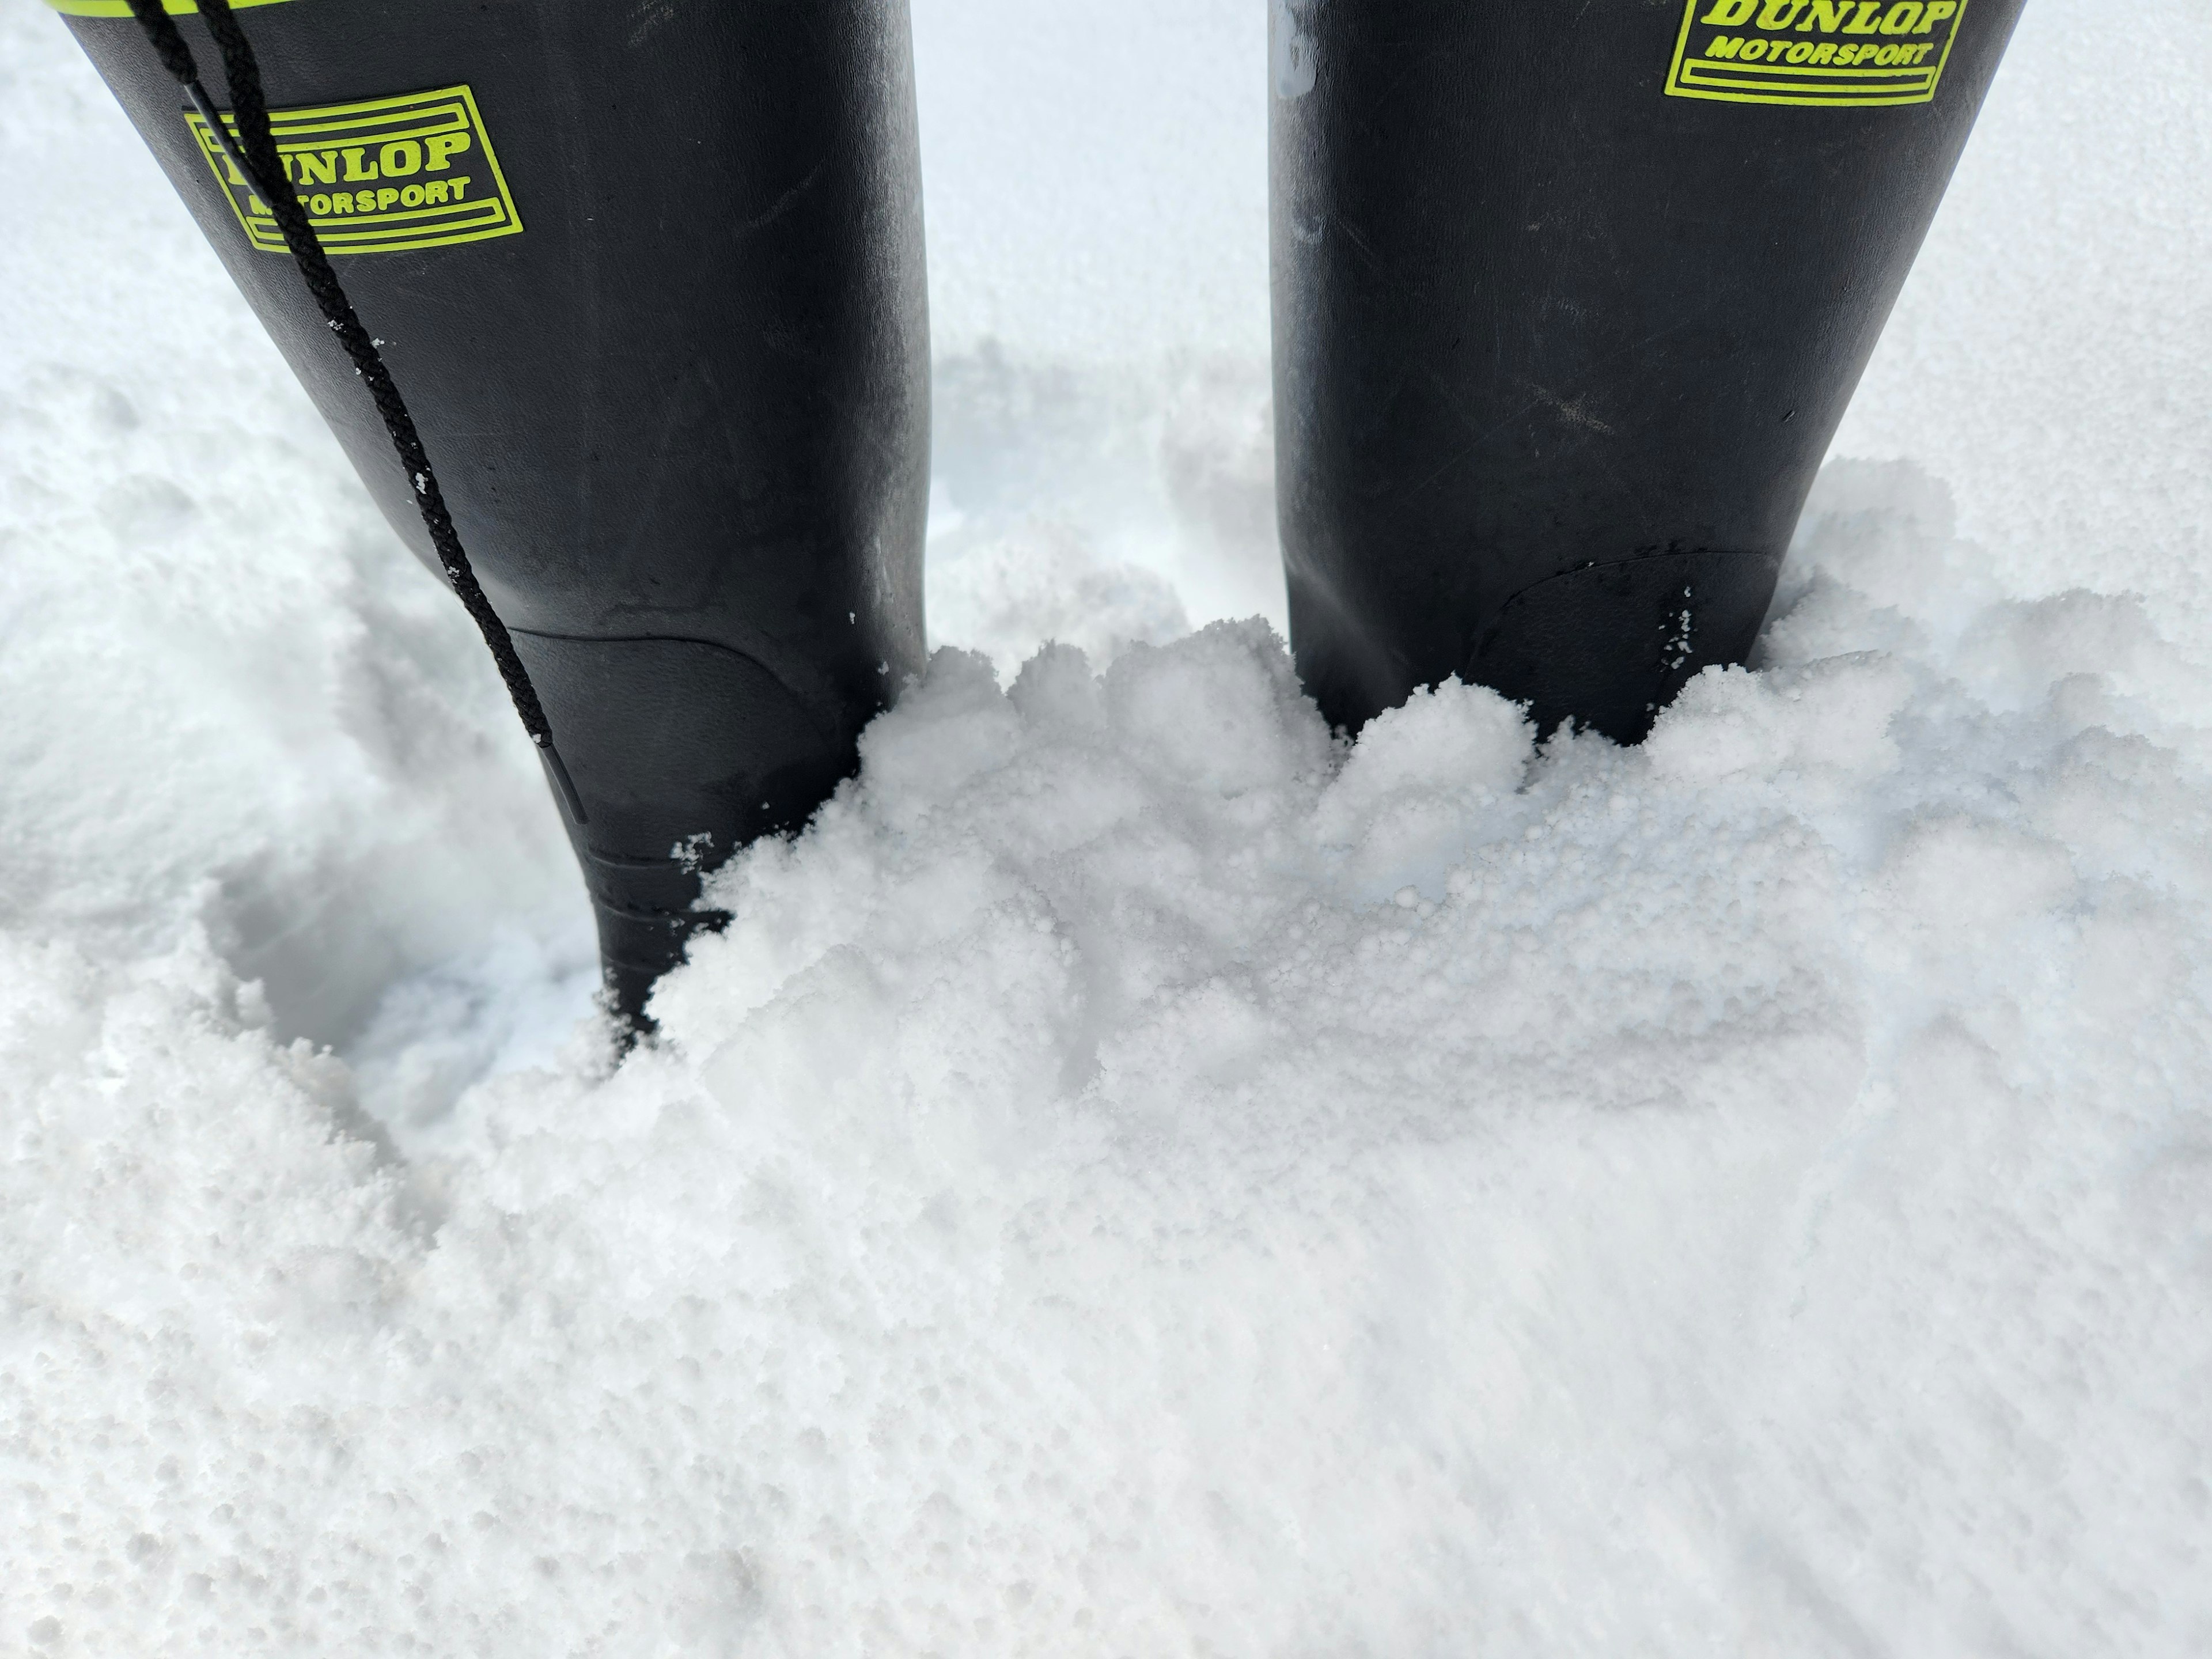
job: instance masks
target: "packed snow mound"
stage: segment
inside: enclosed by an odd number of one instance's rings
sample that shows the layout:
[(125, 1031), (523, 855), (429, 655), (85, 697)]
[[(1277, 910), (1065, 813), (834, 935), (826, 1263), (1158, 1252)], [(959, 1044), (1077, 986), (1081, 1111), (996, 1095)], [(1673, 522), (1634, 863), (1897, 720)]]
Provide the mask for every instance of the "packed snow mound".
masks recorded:
[(799, 839), (756, 848), (720, 881), (737, 920), (658, 996), (663, 1036), (614, 1069), (583, 1039), (557, 1068), (496, 1078), (400, 1157), (362, 1125), (343, 1066), (256, 1029), (267, 1015), (202, 949), (118, 972), (12, 939), (0, 1059), (13, 1139), (0, 1209), (10, 1282), (0, 1600), (40, 1650), (746, 1653), (2179, 1652), (2212, 1638), (2205, 1297), (2212, 1289), (2212, 1125), (2199, 1085), (2212, 1036), (2212, 777), (2203, 680), (2126, 599), (1984, 599), (1988, 561), (1950, 535), (1939, 489), (1904, 467), (1830, 470), (1760, 667), (1698, 678), (1640, 750), (1531, 728), (1492, 692), (1446, 684), (1345, 744), (1325, 731), (1264, 623), (1220, 624), (1095, 670), (1074, 648), (1048, 647), (1002, 689), (984, 659), (950, 649), (866, 738), (865, 770)]

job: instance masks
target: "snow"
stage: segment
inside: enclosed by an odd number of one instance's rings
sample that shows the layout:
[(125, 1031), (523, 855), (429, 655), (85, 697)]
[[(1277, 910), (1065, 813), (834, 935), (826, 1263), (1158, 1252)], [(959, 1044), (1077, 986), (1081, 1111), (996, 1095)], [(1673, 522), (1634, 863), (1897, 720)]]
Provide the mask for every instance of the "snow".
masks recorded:
[(1964, 170), (1809, 511), (1756, 667), (1697, 680), (1640, 750), (1535, 735), (1494, 695), (1448, 684), (1337, 745), (1290, 676), (1268, 559), (1257, 7), (918, 6), (941, 374), (931, 674), (867, 734), (865, 770), (799, 842), (763, 846), (723, 878), (738, 922), (665, 988), (665, 1041), (614, 1070), (582, 1012), (592, 970), (580, 891), (534, 765), (464, 618), (396, 547), (58, 24), (34, 7), (0, 15), (0, 1645), (46, 1653), (2201, 1654), (2212, 1640), (2212, 612), (2206, 606), (2208, 23), (2185, 0), (2131, 8), (2143, 52), (2082, 54), (2110, 15), (2083, 0), (2031, 6)]

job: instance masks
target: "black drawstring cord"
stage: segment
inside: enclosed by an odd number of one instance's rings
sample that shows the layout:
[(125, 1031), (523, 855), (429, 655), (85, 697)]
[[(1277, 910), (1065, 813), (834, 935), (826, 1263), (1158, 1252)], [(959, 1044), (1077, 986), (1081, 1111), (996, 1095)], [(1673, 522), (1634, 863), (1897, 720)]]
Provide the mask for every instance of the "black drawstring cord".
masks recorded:
[(489, 647), (527, 732), (543, 753), (567, 811), (579, 824), (588, 821), (581, 801), (556, 748), (546, 715), (508, 631), (485, 596), (458, 536), (416, 426), (371, 337), (358, 319), (294, 191), (274, 140), (255, 54), (228, 0), (195, 0), (220, 52), (238, 128), (233, 135), (199, 81), (193, 53), (160, 0), (128, 0), (133, 13), (167, 71), (178, 81), (226, 154), (269, 207), (313, 296), (368, 386), (414, 490), (417, 507), (444, 570)]

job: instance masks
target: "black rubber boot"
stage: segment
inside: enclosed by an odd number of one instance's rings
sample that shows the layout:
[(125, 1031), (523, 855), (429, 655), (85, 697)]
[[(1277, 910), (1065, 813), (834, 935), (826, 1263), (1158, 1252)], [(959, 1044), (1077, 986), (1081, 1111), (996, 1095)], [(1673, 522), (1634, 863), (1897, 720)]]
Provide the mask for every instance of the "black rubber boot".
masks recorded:
[[(244, 10), (289, 173), (349, 295), (404, 392), (477, 574), (528, 668), (586, 813), (568, 826), (594, 902), (611, 1000), (630, 1019), (702, 921), (699, 876), (754, 837), (800, 825), (854, 764), (858, 732), (924, 658), (921, 561), (927, 480), (927, 343), (916, 127), (905, 0), (749, 0), (744, 4), (622, 6), (599, 0), (282, 0)], [(70, 25), (322, 411), (398, 533), (439, 569), (392, 444), (259, 200), (193, 117), (134, 20), (112, 0), (70, 0)], [(196, 15), (177, 20), (215, 88), (219, 58)]]
[(1566, 720), (1634, 743), (1689, 677), (1710, 664), (1741, 662), (1757, 635), (1806, 494), (1938, 204), (2017, 17), (2021, 0), (1274, 0), (1272, 219), (1279, 508), (1297, 664), (1330, 722), (1354, 730), (1418, 688), (1455, 674), (1526, 702), (1545, 731)]

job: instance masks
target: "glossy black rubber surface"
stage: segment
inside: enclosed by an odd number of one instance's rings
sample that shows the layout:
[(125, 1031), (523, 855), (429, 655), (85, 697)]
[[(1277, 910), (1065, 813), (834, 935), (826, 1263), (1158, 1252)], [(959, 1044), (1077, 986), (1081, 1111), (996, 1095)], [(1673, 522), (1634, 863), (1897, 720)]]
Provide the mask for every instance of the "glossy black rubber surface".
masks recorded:
[[(2020, 0), (1971, 0), (1933, 102), (1854, 109), (1700, 101), (1662, 94), (1685, 13), (1680, 1), (1275, 0), (1271, 74), (1277, 482), (1295, 655), (1304, 680), (1333, 723), (1354, 728), (1421, 686), (1456, 673), (1528, 702), (1546, 728), (1568, 718), (1634, 742), (1690, 672), (1741, 658), (1753, 643), (1806, 494), (1936, 210), (2016, 19)], [(1805, 21), (1802, 3), (1764, 8)]]
[[(799, 825), (853, 765), (859, 731), (923, 659), (921, 554), (927, 479), (927, 348), (921, 198), (910, 53), (904, 0), (750, 0), (744, 5), (621, 6), (596, 0), (295, 0), (241, 12), (277, 111), (468, 85), (525, 227), (522, 234), (445, 247), (338, 256), (337, 270), (408, 400), (476, 570), (532, 673), (589, 818), (569, 826), (597, 908), (611, 986), (632, 1012), (696, 924), (697, 872), (758, 835)], [(322, 411), (398, 535), (437, 569), (389, 441), (287, 256), (254, 251), (185, 125), (182, 100), (131, 19), (68, 21)], [(219, 60), (197, 17), (179, 19), (219, 98)]]

